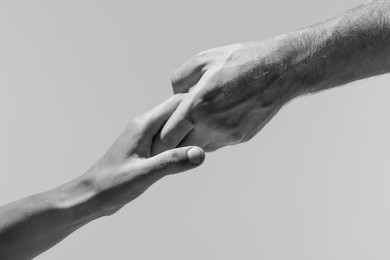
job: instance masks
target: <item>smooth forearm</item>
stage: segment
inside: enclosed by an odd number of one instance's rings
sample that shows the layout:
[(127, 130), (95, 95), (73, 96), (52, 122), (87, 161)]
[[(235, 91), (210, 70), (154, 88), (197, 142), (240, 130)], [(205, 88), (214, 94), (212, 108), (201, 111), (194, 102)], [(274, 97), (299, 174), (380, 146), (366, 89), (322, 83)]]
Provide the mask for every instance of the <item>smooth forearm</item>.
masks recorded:
[(30, 259), (38, 255), (56, 244), (80, 227), (101, 215), (94, 197), (95, 194), (91, 185), (85, 178), (81, 177), (50, 191), (27, 197), (4, 206), (0, 208), (0, 259)]
[(288, 100), (297, 96), (343, 85), (361, 79), (390, 72), (390, 1), (374, 1), (355, 8), (337, 17), (316, 25), (274, 38), (268, 42), (274, 56), (269, 66), (261, 66), (269, 69), (271, 77), (267, 85), (277, 93), (276, 99)]
[(175, 95), (146, 113), (131, 121), (127, 127), (103, 156), (84, 174), (78, 178), (53, 190), (28, 197), (4, 206), (0, 208), (0, 259), (30, 259), (48, 249), (82, 226), (99, 217), (111, 215), (142, 194), (153, 184), (164, 177), (195, 168), (203, 163), (204, 153), (200, 148), (192, 147), (184, 147), (162, 152), (156, 156), (150, 157), (151, 146), (156, 135), (181, 102), (184, 95)]

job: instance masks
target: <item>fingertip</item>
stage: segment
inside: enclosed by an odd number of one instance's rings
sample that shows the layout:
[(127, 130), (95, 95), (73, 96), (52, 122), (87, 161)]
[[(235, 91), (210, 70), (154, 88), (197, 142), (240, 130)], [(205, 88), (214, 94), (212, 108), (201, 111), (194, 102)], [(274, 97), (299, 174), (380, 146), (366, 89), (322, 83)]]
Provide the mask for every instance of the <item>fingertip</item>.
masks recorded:
[(184, 147), (172, 149), (159, 154), (150, 158), (146, 160), (148, 162), (149, 166), (153, 168), (153, 172), (165, 175), (172, 175), (181, 172), (187, 171), (191, 169), (195, 168), (201, 165), (205, 158), (205, 152), (200, 148), (196, 146), (191, 146), (189, 147)]
[(198, 165), (202, 164), (205, 158), (205, 153), (202, 148), (196, 147), (191, 147), (187, 152), (187, 158), (190, 163), (194, 165)]

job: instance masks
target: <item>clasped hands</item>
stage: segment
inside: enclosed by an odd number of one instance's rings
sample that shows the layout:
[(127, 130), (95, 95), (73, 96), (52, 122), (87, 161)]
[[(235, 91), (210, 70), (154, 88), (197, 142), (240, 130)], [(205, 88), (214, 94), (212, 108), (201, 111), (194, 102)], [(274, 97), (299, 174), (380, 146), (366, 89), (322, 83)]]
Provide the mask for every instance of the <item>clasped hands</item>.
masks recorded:
[(209, 152), (214, 151), (222, 147), (247, 141), (257, 134), (279, 109), (283, 104), (271, 90), (273, 85), (269, 76), (265, 70), (268, 64), (261, 64), (261, 61), (271, 62), (264, 55), (266, 46), (261, 46), (264, 52), (259, 52), (260, 45), (252, 43), (231, 45), (211, 50), (198, 54), (174, 72), (171, 79), (174, 92), (173, 96), (158, 106), (146, 113), (134, 119), (106, 153), (84, 176), (92, 183), (99, 201), (99, 208), (103, 210), (103, 214), (111, 214), (141, 194), (151, 185), (162, 177), (191, 169), (200, 165), (204, 159), (204, 151)]

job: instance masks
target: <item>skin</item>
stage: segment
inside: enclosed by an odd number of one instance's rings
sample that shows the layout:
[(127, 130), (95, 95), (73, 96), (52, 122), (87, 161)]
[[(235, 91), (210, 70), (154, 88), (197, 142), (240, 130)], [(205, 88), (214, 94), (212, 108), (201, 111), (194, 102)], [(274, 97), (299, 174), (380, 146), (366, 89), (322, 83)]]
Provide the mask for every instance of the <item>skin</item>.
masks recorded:
[(77, 229), (95, 219), (113, 214), (129, 202), (136, 198), (155, 182), (165, 176), (194, 168), (201, 164), (204, 158), (203, 150), (188, 145), (202, 147), (207, 151), (213, 151), (225, 146), (250, 141), (283, 106), (296, 97), (343, 85), (350, 82), (390, 72), (390, 1), (370, 1), (337, 17), (324, 22), (261, 42), (241, 43), (213, 49), (200, 53), (180, 67), (172, 76), (173, 93), (187, 93), (182, 96), (176, 95), (158, 107), (132, 121), (127, 128), (103, 157), (84, 174), (78, 178), (53, 190), (34, 195), (9, 204), (0, 208), (0, 259), (30, 259), (56, 244)]
[(197, 145), (207, 151), (214, 151), (225, 146), (246, 142), (256, 135), (286, 103), (297, 97), (346, 84), (358, 80), (390, 72), (390, 1), (370, 1), (339, 16), (321, 23), (264, 41), (234, 44), (205, 51), (195, 56), (175, 71), (171, 79), (174, 93), (188, 93), (158, 135), (154, 143), (152, 153), (156, 154), (165, 149), (178, 146)]
[(204, 159), (204, 153), (202, 149), (195, 147), (186, 147), (169, 150), (155, 156), (150, 156), (151, 147), (154, 136), (177, 107), (182, 99), (182, 95), (175, 95), (160, 105), (132, 121), (107, 152), (85, 173), (76, 179), (55, 189), (18, 200), (0, 208), (0, 259), (31, 259), (53, 246), (82, 226), (95, 219), (113, 214), (140, 195), (154, 183), (164, 177), (191, 169), (201, 165)]

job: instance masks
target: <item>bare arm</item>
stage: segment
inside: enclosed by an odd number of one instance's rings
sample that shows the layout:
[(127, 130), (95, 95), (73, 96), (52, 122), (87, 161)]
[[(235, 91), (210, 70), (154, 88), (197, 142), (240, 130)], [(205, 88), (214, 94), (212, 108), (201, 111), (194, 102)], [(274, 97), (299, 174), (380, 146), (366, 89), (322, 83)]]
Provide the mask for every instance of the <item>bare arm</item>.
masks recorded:
[(170, 150), (152, 157), (150, 155), (151, 144), (154, 136), (176, 108), (181, 99), (180, 95), (176, 95), (162, 104), (132, 121), (129, 125), (103, 157), (84, 174), (78, 178), (53, 190), (34, 195), (0, 207), (0, 259), (30, 259), (38, 255), (56, 244), (80, 227), (97, 218), (113, 214), (125, 205), (139, 196), (155, 182), (167, 175), (173, 174), (191, 169), (200, 165), (205, 157), (201, 149), (194, 147), (189, 147)]
[(207, 151), (213, 151), (222, 147), (247, 141), (257, 134), (278, 111), (283, 106), (296, 97), (341, 85), (361, 79), (390, 72), (390, 1), (373, 1), (357, 7), (339, 16), (321, 23), (264, 41), (235, 44), (212, 49), (198, 54), (175, 71), (172, 76), (172, 85), (175, 93), (190, 92), (182, 102), (159, 134), (153, 149), (154, 154), (166, 148), (192, 144), (202, 147)]
[(390, 72), (390, 1), (373, 1), (355, 8), (337, 17), (324, 22), (280, 37), (281, 42), (278, 49), (285, 58), (282, 62), (284, 68), (279, 72), (279, 88), (285, 88), (287, 92), (291, 92), (293, 97), (299, 95), (318, 91), (343, 85), (350, 82)]
[(97, 204), (93, 202), (95, 196), (92, 184), (85, 179), (80, 178), (54, 190), (30, 196), (8, 204), (0, 208), (0, 259), (30, 259), (38, 255), (56, 244), (77, 229), (94, 219), (102, 216)]

